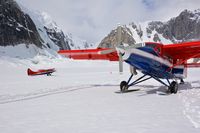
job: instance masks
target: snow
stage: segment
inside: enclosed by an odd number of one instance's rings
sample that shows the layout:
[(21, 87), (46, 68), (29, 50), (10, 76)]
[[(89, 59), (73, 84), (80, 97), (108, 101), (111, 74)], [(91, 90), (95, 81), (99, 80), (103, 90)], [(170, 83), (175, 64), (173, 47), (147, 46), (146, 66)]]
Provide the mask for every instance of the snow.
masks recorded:
[(6, 58), (8, 57), (19, 58), (23, 59), (24, 58), (30, 59), (35, 58), (42, 56), (52, 58), (57, 58), (59, 56), (56, 51), (55, 51), (51, 49), (45, 48), (47, 49), (41, 49), (36, 46), (33, 44), (25, 45), (27, 44), (19, 44), (15, 46), (9, 46), (3, 47), (5, 46), (0, 46), (0, 57), (4, 57)]
[[(40, 35), (40, 36), (44, 42), (43, 45), (46, 45), (44, 46), (48, 47), (47, 44), (54, 50), (57, 51), (59, 50), (58, 46), (56, 45), (55, 44), (48, 35), (46, 31), (45, 27), (58, 33), (64, 32), (61, 29), (51, 17), (48, 13), (39, 11), (34, 11), (36, 10), (26, 8), (23, 4), (24, 3), (19, 2), (20, 7), (24, 13), (29, 15), (33, 21), (37, 28), (37, 30)], [(69, 44), (71, 49), (91, 48), (95, 47), (94, 44), (87, 44), (87, 41), (83, 39), (79, 39), (81, 38), (75, 36), (70, 33), (64, 33), (65, 35), (65, 41)]]
[(199, 9), (192, 11), (187, 11), (192, 14), (193, 14), (193, 17), (190, 17), (190, 19), (198, 22), (200, 21), (200, 9)]
[[(199, 69), (189, 69), (186, 84), (180, 86), (179, 94), (165, 95), (157, 95), (156, 91), (166, 89), (154, 80), (150, 80), (141, 84), (130, 88), (131, 89), (139, 89), (141, 90), (123, 94), (119, 93), (119, 85), (120, 81), (125, 80), (130, 76), (127, 65), (124, 66), (125, 70), (123, 75), (118, 74), (118, 63), (106, 61), (77, 61), (60, 58), (49, 59), (42, 56), (38, 56), (34, 58), (37, 63), (33, 63), (33, 59), (20, 59), (9, 57), (0, 57), (0, 82), (0, 131), (3, 133), (39, 133), (43, 132), (54, 133), (56, 132), (61, 133), (122, 133), (161, 133), (177, 132), (186, 133), (190, 132), (195, 133), (200, 132), (200, 101), (199, 92), (200, 90)], [(27, 68), (31, 68), (35, 70), (43, 68), (52, 68), (53, 66), (57, 71), (51, 76), (27, 76), (26, 72)]]
[(62, 32), (61, 28), (57, 26), (57, 25), (53, 20), (50, 15), (45, 12), (41, 12), (41, 14), (39, 11), (38, 16), (40, 16), (41, 21), (44, 25), (50, 29), (53, 29), (57, 32)]
[[(193, 76), (197, 76), (194, 78), (195, 77), (191, 78), (194, 80), (188, 79), (191, 81), (185, 85), (184, 86), (185, 91), (180, 95), (178, 96), (182, 99), (184, 107), (183, 114), (184, 112), (184, 114), (191, 122), (196, 128), (200, 128), (200, 105), (199, 107), (200, 99), (200, 81), (198, 77), (198, 75), (191, 75)], [(197, 72), (198, 72), (198, 70), (194, 70)], [(193, 79), (198, 79), (196, 80)]]
[[(54, 26), (56, 26), (56, 27), (53, 28), (58, 30), (60, 29), (58, 28), (55, 23), (53, 23), (53, 22), (49, 16), (43, 12), (35, 11), (29, 10), (31, 9), (26, 9), (25, 7), (21, 6), (24, 12), (29, 14), (29, 15), (33, 21), (37, 28), (37, 30), (40, 35), (40, 36), (44, 42), (43, 45), (46, 45), (44, 46), (48, 47), (47, 44), (51, 47), (51, 49), (55, 50), (55, 51), (59, 50), (58, 46), (56, 45), (55, 44), (49, 37), (46, 31), (45, 26), (47, 26), (47, 28), (52, 28)], [(52, 24), (50, 24), (51, 22)], [(48, 27), (49, 25), (50, 27)]]
[[(147, 29), (149, 29), (149, 23), (152, 21), (148, 21), (144, 22), (136, 24), (136, 28), (134, 29), (132, 26), (134, 23), (127, 25), (127, 27), (131, 32), (131, 34), (130, 34), (134, 39), (137, 42), (135, 43), (148, 42), (155, 42), (154, 40), (154, 36), (157, 34), (161, 42), (161, 43), (166, 44), (170, 44), (173, 42), (169, 39), (165, 39), (167, 38), (163, 37), (163, 35), (158, 33), (154, 28), (153, 32), (152, 30), (151, 33), (147, 33)], [(142, 31), (142, 36), (140, 37), (137, 32), (137, 30)]]
[(37, 55), (37, 50), (38, 48), (34, 45), (33, 44), (29, 46), (29, 50), (26, 45), (27, 44), (20, 44), (16, 46), (8, 46), (6, 47), (0, 46), (0, 56), (4, 56), (17, 57), (21, 58), (26, 57), (32, 58), (33, 57), (36, 55)]
[(157, 34), (163, 44), (172, 44), (172, 41), (169, 39), (164, 38), (162, 35), (163, 34), (160, 34), (154, 30), (152, 32), (153, 36), (151, 38), (152, 41), (155, 35), (156, 34)]
[(138, 28), (137, 26), (135, 30), (132, 26), (133, 25), (128, 25), (127, 28), (130, 29), (130, 30), (132, 34), (133, 35), (130, 34), (129, 32), (130, 36), (132, 36), (133, 36), (134, 40), (138, 43), (142, 43), (143, 42), (139, 35), (138, 34), (136, 30), (140, 29)]
[(74, 36), (70, 33), (67, 33), (66, 36), (67, 41), (68, 39), (68, 44), (69, 44), (71, 49), (86, 49), (91, 48), (89, 49), (93, 48), (96, 48), (98, 46), (96, 45), (87, 43), (87, 41), (79, 38), (79, 37)]

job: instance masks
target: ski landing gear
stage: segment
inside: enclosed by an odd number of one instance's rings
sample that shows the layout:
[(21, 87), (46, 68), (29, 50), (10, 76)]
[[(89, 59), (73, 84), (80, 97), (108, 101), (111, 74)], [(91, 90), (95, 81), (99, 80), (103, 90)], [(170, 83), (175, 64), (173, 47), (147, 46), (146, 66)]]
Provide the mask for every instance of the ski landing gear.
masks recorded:
[[(159, 82), (167, 87), (168, 87), (168, 89), (166, 93), (167, 94), (172, 94), (172, 93), (176, 94), (178, 90), (178, 83), (176, 81), (172, 81), (170, 84), (170, 81), (167, 79), (168, 84), (167, 84), (160, 79), (156, 77), (152, 76), (148, 77), (150, 76), (147, 75), (144, 75), (133, 82), (131, 84), (130, 82), (133, 76), (133, 73), (128, 80), (126, 83), (126, 81), (122, 81), (120, 84), (120, 89), (121, 93), (128, 92), (130, 92), (130, 90), (128, 90), (129, 87), (140, 83), (150, 79), (152, 78)], [(149, 76), (147, 77), (145, 76)]]
[(144, 78), (148, 75), (144, 75), (133, 82), (131, 84), (130, 82), (134, 74), (132, 74), (128, 80), (126, 83), (126, 81), (122, 81), (120, 84), (120, 90), (122, 93), (127, 92), (129, 92), (128, 88), (131, 86), (132, 86), (145, 81), (153, 77), (150, 77)]

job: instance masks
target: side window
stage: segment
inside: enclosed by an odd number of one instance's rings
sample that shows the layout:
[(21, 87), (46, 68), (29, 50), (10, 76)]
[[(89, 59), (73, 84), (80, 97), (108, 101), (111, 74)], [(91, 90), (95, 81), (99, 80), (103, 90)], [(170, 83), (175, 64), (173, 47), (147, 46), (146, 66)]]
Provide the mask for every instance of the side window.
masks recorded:
[(158, 46), (154, 48), (155, 52), (159, 55), (161, 55), (161, 48)]

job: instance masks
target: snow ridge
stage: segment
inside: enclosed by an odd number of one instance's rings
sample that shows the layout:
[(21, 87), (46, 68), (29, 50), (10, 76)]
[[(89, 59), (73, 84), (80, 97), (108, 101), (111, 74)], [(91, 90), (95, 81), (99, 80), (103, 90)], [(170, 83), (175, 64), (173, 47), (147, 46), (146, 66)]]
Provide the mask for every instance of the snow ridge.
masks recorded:
[[(52, 37), (50, 36), (46, 33), (46, 29), (43, 27), (45, 27), (56, 32), (56, 33), (60, 33), (63, 32), (62, 30), (51, 17), (48, 13), (44, 12), (36, 11), (25, 8), (22, 4), (21, 6), (24, 12), (28, 13), (31, 17), (38, 28), (38, 32), (39, 32), (42, 38), (46, 43), (50, 44), (53, 49), (57, 51), (60, 48), (56, 47), (55, 46), (55, 45), (50, 38)], [(67, 42), (70, 47), (70, 49), (85, 49), (89, 48), (94, 47), (94, 44), (90, 44), (85, 40), (79, 38), (75, 36), (70, 33), (63, 33), (65, 34), (65, 38), (64, 38), (66, 42)]]

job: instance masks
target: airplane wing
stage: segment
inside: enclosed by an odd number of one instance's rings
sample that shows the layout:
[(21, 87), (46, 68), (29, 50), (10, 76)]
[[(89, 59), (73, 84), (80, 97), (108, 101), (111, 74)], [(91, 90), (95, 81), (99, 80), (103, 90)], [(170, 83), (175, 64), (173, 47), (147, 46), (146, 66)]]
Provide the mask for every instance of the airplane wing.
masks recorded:
[(119, 58), (117, 53), (115, 49), (99, 48), (95, 49), (91, 49), (79, 50), (62, 50), (58, 51), (58, 53), (65, 56), (66, 57), (71, 58), (77, 60), (106, 60), (115, 61), (119, 61)]
[[(192, 64), (188, 64), (186, 63), (187, 61), (188, 60), (192, 58), (200, 58), (200, 41), (196, 41), (198, 42), (188, 42), (176, 44), (163, 45), (162, 48), (162, 55), (165, 56), (170, 57), (172, 60), (178, 62), (173, 64), (177, 65), (184, 64), (189, 66), (192, 65)], [(199, 65), (200, 67), (200, 63), (193, 63), (194, 66), (195, 65)]]
[(163, 45), (162, 54), (165, 55), (166, 55), (172, 58), (173, 59), (180, 59), (187, 60), (191, 58), (200, 58), (200, 42), (185, 42), (187, 43), (171, 44), (167, 45)]

